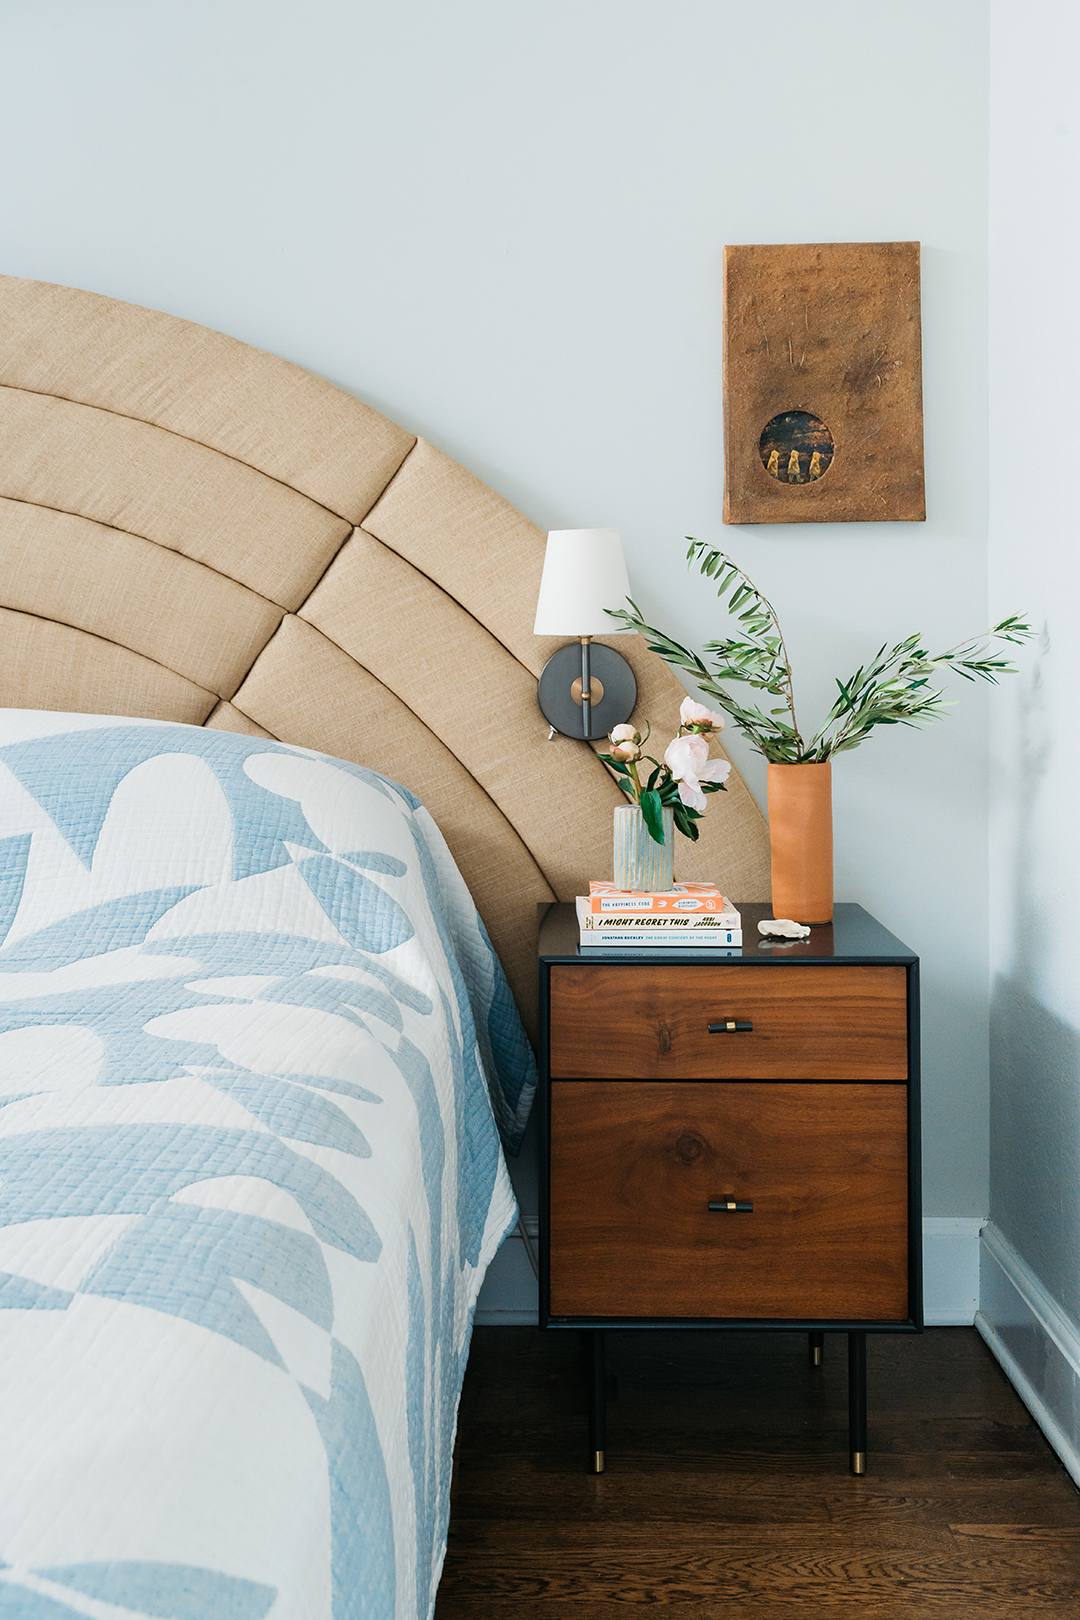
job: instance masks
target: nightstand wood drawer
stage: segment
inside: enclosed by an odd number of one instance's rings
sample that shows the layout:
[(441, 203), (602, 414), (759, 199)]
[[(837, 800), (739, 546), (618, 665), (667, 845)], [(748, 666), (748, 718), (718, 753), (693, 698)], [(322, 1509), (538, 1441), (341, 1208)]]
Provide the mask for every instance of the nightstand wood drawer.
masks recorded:
[[(591, 962), (552, 965), (550, 977), (550, 1072), (553, 1077), (670, 1079), (843, 1079), (899, 1082), (908, 1078), (906, 975), (902, 965), (767, 965), (672, 963), (614, 964)], [(751, 1030), (710, 1034), (708, 1025), (728, 1021), (752, 1025)]]
[[(553, 1317), (777, 1319), (902, 1321), (909, 1316), (907, 1087), (881, 1084), (625, 1083), (553, 1082), (550, 1107), (550, 1309)], [(752, 1204), (752, 1212), (710, 1211), (708, 1204), (729, 1201)]]

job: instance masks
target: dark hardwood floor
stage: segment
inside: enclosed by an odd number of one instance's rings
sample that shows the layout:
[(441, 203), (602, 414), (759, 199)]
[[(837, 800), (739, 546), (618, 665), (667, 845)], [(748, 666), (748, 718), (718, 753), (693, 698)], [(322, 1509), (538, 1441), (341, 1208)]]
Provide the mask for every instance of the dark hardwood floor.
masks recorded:
[(619, 1388), (608, 1407), (607, 1471), (599, 1477), (585, 1473), (586, 1382), (577, 1334), (485, 1327), (476, 1330), (461, 1410), (449, 1545), (435, 1620), (624, 1620), (629, 1608), (671, 1605), (678, 1620), (758, 1620), (946, 1617), (950, 1620), (1080, 1620), (1080, 1499), (1071, 1480), (973, 1329), (930, 1329), (922, 1337), (869, 1337), (869, 1472), (857, 1479), (847, 1471), (846, 1341), (827, 1334), (824, 1368), (809, 1367), (804, 1334), (609, 1333), (608, 1368)]

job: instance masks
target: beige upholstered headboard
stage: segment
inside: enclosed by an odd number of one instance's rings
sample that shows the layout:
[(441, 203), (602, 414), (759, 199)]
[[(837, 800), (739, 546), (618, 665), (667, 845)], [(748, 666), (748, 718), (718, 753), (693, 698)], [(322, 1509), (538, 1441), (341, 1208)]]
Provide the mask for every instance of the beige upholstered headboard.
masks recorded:
[[(483, 916), (529, 1027), (534, 1026), (534, 903), (571, 897), (611, 867), (611, 809), (622, 797), (590, 746), (562, 738), (550, 742), (536, 700), (535, 679), (558, 642), (531, 634), (545, 536), (511, 506), (441, 453), (334, 387), (281, 359), (177, 318), (78, 290), (4, 277), (0, 287), (0, 706), (148, 716), (273, 737), (362, 763), (402, 781), (423, 799), (442, 828)], [(697, 846), (679, 839), (682, 875), (712, 878), (739, 899), (768, 897), (768, 847), (764, 817), (735, 771), (726, 794), (713, 798)], [(684, 688), (638, 638), (618, 637), (638, 676), (640, 713), (662, 732), (673, 723)]]

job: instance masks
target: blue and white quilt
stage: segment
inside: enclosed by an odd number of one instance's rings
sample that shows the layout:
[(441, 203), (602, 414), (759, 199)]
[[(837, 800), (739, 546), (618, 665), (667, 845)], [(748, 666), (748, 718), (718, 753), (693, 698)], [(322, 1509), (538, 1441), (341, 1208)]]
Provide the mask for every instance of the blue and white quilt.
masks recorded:
[(452, 1440), (473, 1309), (484, 1271), (516, 1214), (495, 1123), (513, 1146), (527, 1114), (536, 1071), (500, 970), (464, 884), (431, 817), (408, 791), (363, 768), (271, 741), (178, 725), (104, 717), (0, 710), (0, 1620), (264, 1620), (409, 1620), (430, 1615), (445, 1545)]

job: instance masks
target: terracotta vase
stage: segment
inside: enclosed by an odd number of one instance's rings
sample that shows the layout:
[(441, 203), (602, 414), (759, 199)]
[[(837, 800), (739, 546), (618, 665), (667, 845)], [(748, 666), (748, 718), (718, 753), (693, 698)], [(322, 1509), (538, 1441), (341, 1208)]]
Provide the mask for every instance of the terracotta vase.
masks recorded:
[(817, 764), (768, 764), (768, 810), (770, 833), (773, 916), (807, 924), (830, 923), (833, 910), (833, 855), (831, 785), (831, 763)]
[(667, 891), (673, 887), (673, 855), (674, 835), (673, 812), (669, 807), (661, 811), (665, 838), (662, 845), (652, 840), (640, 809), (630, 804), (614, 809), (614, 883), (621, 889), (648, 892)]

